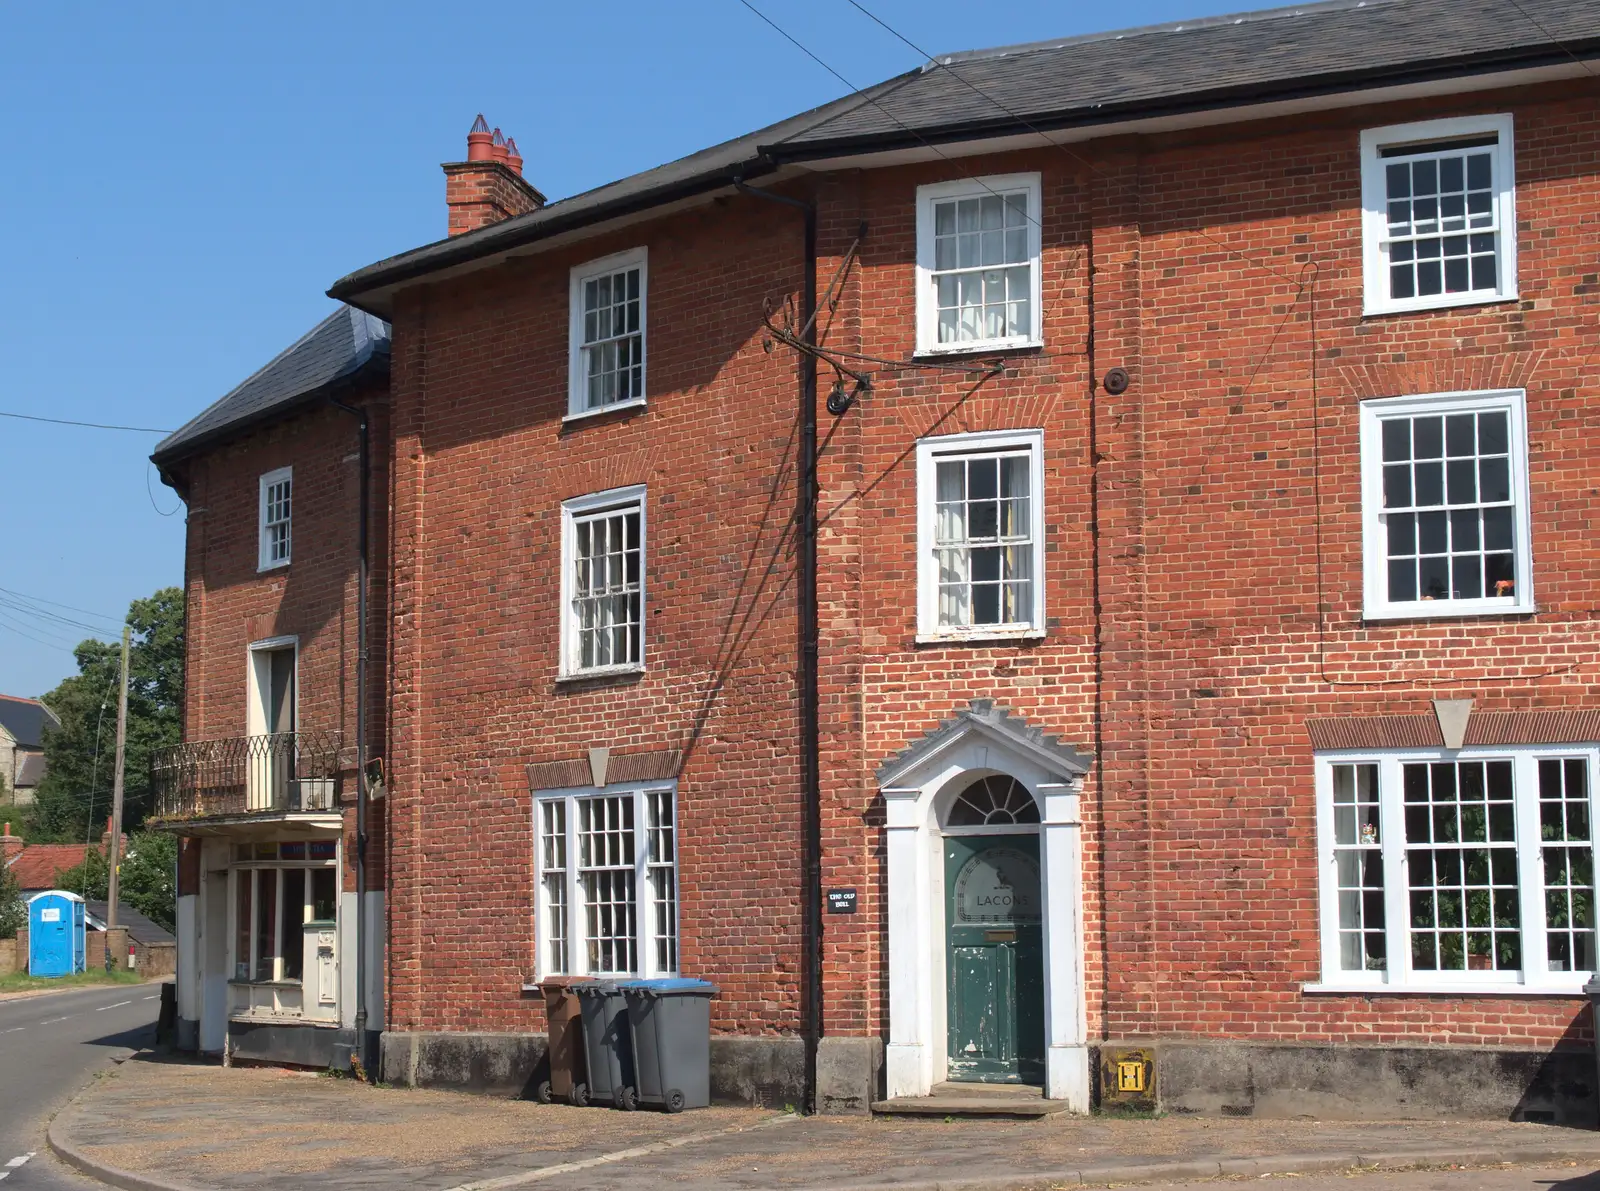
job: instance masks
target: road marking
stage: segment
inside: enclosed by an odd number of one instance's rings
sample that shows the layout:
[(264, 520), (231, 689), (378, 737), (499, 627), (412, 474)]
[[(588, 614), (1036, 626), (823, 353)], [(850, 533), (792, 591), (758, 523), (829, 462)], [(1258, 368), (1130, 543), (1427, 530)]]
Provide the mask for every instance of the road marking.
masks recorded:
[(125, 1006), (134, 1003), (130, 1000), (126, 1000), (109, 1005), (99, 1007), (94, 1011), (105, 1011), (109, 1009)]
[(64, 1016), (52, 1019), (47, 1019), (39, 1023), (40, 1025), (51, 1024), (67, 1020), (76, 1015), (66, 1015)]
[(670, 1139), (604, 1154), (591, 1158), (459, 1185), (447, 1191), (499, 1191), (577, 1171), (654, 1153), (749, 1130), (758, 1130), (803, 1118), (786, 1113), (749, 1126), (741, 1125)]
[(27, 1027), (14, 1027), (8, 1029), (3, 1032), (7, 1033), (24, 1031)]
[(11, 1158), (5, 1165), (9, 1168), (18, 1168), (24, 1165), (34, 1156), (36, 1152), (28, 1152), (30, 1153)]
[(153, 995), (142, 998), (145, 1001), (158, 1000), (160, 995)]

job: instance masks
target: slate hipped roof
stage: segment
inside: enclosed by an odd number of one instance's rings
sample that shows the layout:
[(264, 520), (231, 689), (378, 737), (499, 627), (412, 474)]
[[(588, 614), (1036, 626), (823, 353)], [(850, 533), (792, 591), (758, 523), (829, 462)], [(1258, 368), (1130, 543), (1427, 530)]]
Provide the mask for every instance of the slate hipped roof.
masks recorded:
[[(119, 899), (118, 906), (118, 926), (126, 929), (131, 940), (144, 945), (175, 942), (175, 935)], [(109, 906), (106, 900), (90, 900), (85, 902), (85, 914), (89, 927), (96, 930), (104, 930)]]
[(160, 467), (249, 427), (276, 418), (326, 395), (330, 389), (366, 372), (387, 374), (390, 348), (390, 327), (385, 321), (344, 304), (295, 343), (157, 445), (150, 459)]
[(18, 745), (30, 749), (38, 749), (43, 747), (43, 732), (46, 727), (59, 728), (60, 722), (51, 710), (38, 700), (0, 694), (0, 726), (6, 730)]
[(614, 217), (727, 187), (736, 176), (753, 180), (789, 163), (980, 137), (1058, 130), (1521, 68), (1563, 65), (1600, 50), (1600, 4), (1589, 0), (1329, 0), (1317, 3), (952, 55), (827, 105), (698, 153), (464, 235), (427, 245), (359, 269), (334, 284), (329, 295), (381, 310), (388, 299), (375, 291)]

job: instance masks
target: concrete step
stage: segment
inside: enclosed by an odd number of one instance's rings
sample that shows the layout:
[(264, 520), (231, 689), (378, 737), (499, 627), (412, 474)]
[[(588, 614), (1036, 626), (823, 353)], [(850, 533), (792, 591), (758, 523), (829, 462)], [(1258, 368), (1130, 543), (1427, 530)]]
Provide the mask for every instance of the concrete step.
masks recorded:
[(945, 1084), (935, 1085), (930, 1095), (921, 1097), (899, 1097), (872, 1103), (872, 1109), (875, 1114), (942, 1117), (989, 1117), (1034, 1118), (1049, 1116), (1066, 1111), (1066, 1101), (1044, 1100), (1042, 1088), (1025, 1085)]

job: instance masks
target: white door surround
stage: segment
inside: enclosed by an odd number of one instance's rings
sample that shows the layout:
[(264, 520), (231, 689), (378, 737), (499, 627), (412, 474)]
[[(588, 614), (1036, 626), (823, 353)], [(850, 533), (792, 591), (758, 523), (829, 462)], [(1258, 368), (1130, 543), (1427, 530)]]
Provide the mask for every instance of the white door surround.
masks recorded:
[(885, 1058), (888, 1097), (923, 1096), (946, 1077), (945, 968), (942, 827), (950, 802), (976, 778), (1005, 773), (1022, 784), (1039, 804), (1042, 884), (1047, 1098), (1066, 1101), (1071, 1111), (1090, 1111), (1090, 1071), (1085, 1006), (1080, 790), (1089, 759), (988, 700), (975, 700), (936, 730), (880, 767), (877, 776), (886, 805), (889, 979), (889, 1037)]

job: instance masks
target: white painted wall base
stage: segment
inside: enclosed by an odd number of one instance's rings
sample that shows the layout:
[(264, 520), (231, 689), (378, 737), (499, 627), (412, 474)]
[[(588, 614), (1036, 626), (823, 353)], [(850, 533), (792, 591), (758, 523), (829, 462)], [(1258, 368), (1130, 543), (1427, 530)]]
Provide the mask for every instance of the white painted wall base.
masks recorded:
[(342, 1027), (353, 1028), (356, 1006), (357, 905), (359, 896), (352, 892), (340, 892), (338, 916), (339, 1020)]
[(1091, 1070), (1088, 1046), (1075, 1045), (1048, 1046), (1046, 1054), (1046, 1095), (1048, 1099), (1065, 1101), (1070, 1112), (1089, 1113), (1091, 1105)]
[(885, 1050), (885, 1069), (886, 1093), (888, 1098), (926, 1095), (930, 1085), (925, 1073), (927, 1061), (923, 1045), (901, 1044), (890, 1043)]
[(198, 1021), (200, 1000), (200, 970), (198, 914), (198, 894), (189, 894), (176, 898), (176, 969), (174, 978), (177, 1003), (177, 1015), (185, 1020)]

